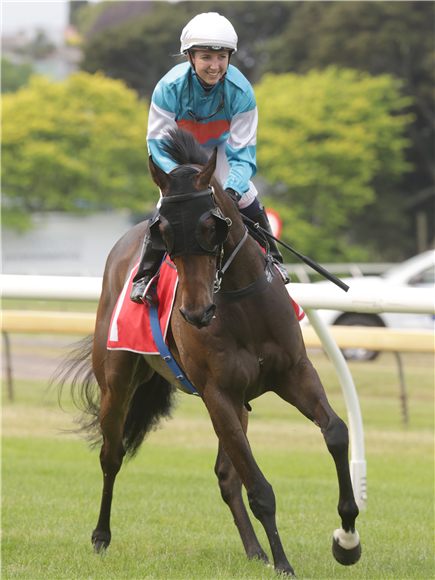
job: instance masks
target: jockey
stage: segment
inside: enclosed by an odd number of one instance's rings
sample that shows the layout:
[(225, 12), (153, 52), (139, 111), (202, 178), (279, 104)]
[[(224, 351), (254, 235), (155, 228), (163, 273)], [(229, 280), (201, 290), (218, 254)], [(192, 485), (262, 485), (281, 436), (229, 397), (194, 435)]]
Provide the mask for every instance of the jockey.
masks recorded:
[[(237, 51), (237, 35), (231, 23), (218, 13), (204, 13), (196, 16), (186, 25), (181, 34), (181, 51), (187, 58), (188, 62), (176, 65), (159, 81), (153, 93), (150, 107), (147, 139), (149, 152), (156, 164), (167, 173), (177, 165), (161, 150), (160, 145), (169, 129), (178, 127), (191, 133), (210, 156), (216, 145), (218, 149), (217, 167), (215, 174), (227, 192), (238, 205), (240, 212), (272, 234), (271, 228), (264, 208), (257, 198), (257, 190), (250, 179), (257, 173), (256, 158), (256, 140), (258, 113), (252, 86), (237, 68), (229, 64), (231, 55)], [(149, 234), (144, 239), (138, 271), (133, 280), (131, 301), (156, 303), (155, 289), (147, 287), (160, 266), (163, 256), (161, 251), (153, 250)], [(271, 255), (286, 284), (290, 281), (275, 240), (269, 239)]]

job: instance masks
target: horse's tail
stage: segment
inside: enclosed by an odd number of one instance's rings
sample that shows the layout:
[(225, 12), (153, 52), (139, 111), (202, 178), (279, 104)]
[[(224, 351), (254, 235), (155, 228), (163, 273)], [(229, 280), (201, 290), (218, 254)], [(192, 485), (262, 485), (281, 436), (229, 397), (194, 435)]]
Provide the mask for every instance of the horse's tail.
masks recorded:
[[(66, 360), (62, 362), (50, 380), (49, 390), (56, 389), (59, 403), (62, 407), (62, 395), (66, 386), (69, 386), (71, 399), (74, 405), (81, 412), (74, 421), (80, 426), (69, 431), (84, 436), (92, 448), (102, 446), (103, 436), (100, 426), (99, 419), (101, 393), (93, 371), (91, 357), (94, 337), (91, 335), (74, 344)], [(171, 417), (171, 411), (174, 405), (176, 388), (155, 372), (149, 381), (140, 385), (136, 390), (131, 400), (124, 427), (123, 440), (127, 458), (131, 458), (135, 455), (146, 436), (151, 430), (155, 429), (162, 419)]]
[(140, 384), (136, 390), (131, 400), (124, 427), (123, 436), (123, 441), (127, 458), (134, 457), (148, 433), (156, 428), (162, 419), (167, 419), (171, 418), (171, 411), (174, 406), (176, 389), (171, 383), (157, 373), (154, 373), (150, 380), (146, 383)]
[(100, 390), (93, 372), (91, 359), (94, 335), (90, 335), (73, 345), (66, 358), (59, 366), (51, 377), (48, 391), (56, 390), (59, 404), (64, 409), (63, 394), (67, 386), (70, 392), (70, 398), (73, 404), (81, 413), (73, 421), (80, 426), (67, 431), (84, 436), (89, 442), (92, 448), (98, 446), (102, 441), (102, 434), (99, 424), (100, 396)]

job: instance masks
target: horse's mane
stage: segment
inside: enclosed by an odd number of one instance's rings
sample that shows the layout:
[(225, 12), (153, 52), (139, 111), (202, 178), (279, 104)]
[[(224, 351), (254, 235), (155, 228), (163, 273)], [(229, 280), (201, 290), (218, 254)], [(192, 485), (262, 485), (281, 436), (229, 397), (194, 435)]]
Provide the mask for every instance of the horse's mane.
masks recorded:
[(205, 165), (208, 159), (206, 153), (200, 146), (193, 136), (193, 135), (185, 131), (177, 129), (170, 129), (165, 134), (165, 138), (162, 142), (161, 147), (166, 154), (176, 163), (179, 165), (191, 165), (195, 164), (203, 166)]

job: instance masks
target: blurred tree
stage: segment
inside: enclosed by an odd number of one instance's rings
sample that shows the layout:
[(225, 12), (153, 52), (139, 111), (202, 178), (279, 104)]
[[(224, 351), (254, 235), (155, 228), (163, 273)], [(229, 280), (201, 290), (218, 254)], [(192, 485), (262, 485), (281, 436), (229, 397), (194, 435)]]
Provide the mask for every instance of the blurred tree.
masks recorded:
[[(109, 4), (113, 4), (115, 2), (102, 1), (97, 3), (88, 3), (88, 5), (78, 7), (74, 12), (75, 25), (80, 34), (85, 36), (102, 13), (106, 11)], [(71, 3), (75, 4), (75, 0), (71, 0)]]
[(150, 15), (110, 27), (91, 37), (84, 46), (84, 58), (81, 64), (82, 69), (91, 73), (101, 70), (108, 76), (122, 79), (141, 96), (150, 97), (157, 82), (173, 65), (181, 61), (170, 57), (179, 50), (180, 22), (190, 18), (189, 7), (184, 3), (177, 4), (175, 11), (175, 6), (165, 2), (159, 2)]
[(81, 9), (88, 6), (89, 4), (88, 0), (69, 0), (69, 24), (70, 24), (76, 27), (78, 26), (78, 14)]
[[(250, 2), (244, 1), (238, 2), (218, 1), (208, 1), (206, 6), (201, 2), (180, 2), (176, 4), (165, 2), (142, 3), (151, 11), (141, 17), (134, 14), (128, 5), (137, 5), (137, 2), (115, 3), (111, 2), (105, 3), (105, 10), (98, 13), (86, 9), (83, 13), (83, 20), (87, 19), (87, 41), (84, 47), (83, 69), (92, 73), (102, 69), (109, 76), (123, 79), (142, 96), (150, 97), (157, 82), (174, 65), (184, 59), (175, 59), (170, 56), (178, 54), (180, 34), (187, 22), (197, 14), (206, 11), (216, 11), (230, 19), (237, 31), (239, 38), (238, 50), (233, 59), (234, 64), (253, 82), (259, 79), (259, 70), (268, 57), (263, 48), (266, 39), (282, 31), (293, 8), (293, 2)], [(120, 24), (115, 24), (121, 20), (127, 20)]]
[(100, 3), (99, 7), (93, 4), (92, 9), (83, 10), (80, 14), (85, 36), (89, 38), (107, 29), (125, 22), (135, 20), (150, 12), (155, 4), (151, 1), (143, 0), (139, 1), (133, 0), (128, 0), (114, 1), (110, 0)]
[[(434, 137), (435, 128), (434, 93), (435, 36), (434, 31), (435, 3), (418, 1), (343, 2), (334, 1), (330, 2), (298, 2), (283, 34), (271, 40), (265, 46), (271, 57), (263, 70), (277, 73), (290, 72), (305, 73), (313, 68), (323, 69), (333, 63), (342, 66), (368, 71), (373, 75), (391, 73), (404, 80), (402, 94), (411, 96), (413, 100), (407, 111), (414, 112), (414, 121), (407, 126), (407, 133), (414, 145), (406, 151), (407, 160), (414, 164), (414, 171), (405, 175), (400, 186), (393, 196), (391, 191), (378, 189), (378, 201), (368, 208), (359, 227), (359, 237), (362, 241), (370, 229), (378, 239), (378, 247), (387, 247), (390, 243), (391, 228), (382, 228), (381, 216), (391, 218), (386, 211), (389, 207), (403, 225), (407, 220), (409, 232), (414, 227), (412, 221), (415, 217), (409, 208), (422, 209), (419, 200), (423, 202), (430, 224), (427, 244), (433, 244), (433, 227), (435, 172)], [(404, 238), (402, 242), (403, 251), (413, 254), (417, 249), (414, 242)], [(399, 214), (398, 207), (406, 215)]]
[(33, 71), (32, 65), (28, 63), (18, 64), (14, 64), (5, 58), (1, 58), (1, 92), (4, 93), (14, 92), (27, 83)]
[(127, 208), (140, 212), (144, 210), (147, 202), (156, 202), (156, 189), (149, 176), (147, 165), (146, 130), (149, 104), (138, 101), (136, 93), (126, 88), (123, 82), (105, 78), (100, 74), (92, 75), (82, 72), (71, 76), (63, 82), (52, 83), (47, 79), (36, 76), (31, 77), (29, 86), (3, 97), (2, 150), (2, 220), (5, 225), (11, 224), (17, 227), (27, 227), (29, 212), (52, 210), (87, 211), (104, 207)]
[(262, 201), (278, 210), (284, 219), (283, 239), (319, 261), (336, 261), (374, 259), (370, 254), (370, 239), (363, 246), (355, 243), (353, 228), (364, 208), (375, 200), (374, 179), (391, 189), (404, 172), (411, 168), (404, 160), (403, 150), (410, 143), (403, 135), (405, 125), (412, 120), (412, 116), (396, 113), (409, 105), (410, 99), (400, 95), (401, 83), (388, 75), (375, 77), (349, 69), (330, 67), (322, 72), (312, 70), (306, 75), (287, 74), (278, 76), (267, 74), (255, 88), (261, 122), (258, 135), (258, 159), (259, 173), (271, 183), (272, 197)]
[[(207, 11), (215, 11), (228, 18), (235, 28), (238, 35), (238, 49), (232, 60), (233, 64), (254, 84), (260, 80), (262, 69), (268, 63), (270, 56), (266, 49), (267, 41), (283, 32), (295, 9), (296, 2), (256, 1), (211, 1), (206, 4)], [(204, 4), (200, 2), (192, 2), (195, 8), (195, 14), (205, 11)]]

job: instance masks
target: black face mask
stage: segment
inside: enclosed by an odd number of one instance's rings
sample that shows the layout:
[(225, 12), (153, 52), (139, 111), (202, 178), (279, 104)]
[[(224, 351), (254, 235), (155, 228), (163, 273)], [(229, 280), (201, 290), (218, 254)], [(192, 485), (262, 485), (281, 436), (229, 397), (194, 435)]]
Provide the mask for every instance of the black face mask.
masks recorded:
[[(188, 254), (207, 255), (216, 256), (220, 245), (224, 243), (228, 237), (229, 227), (228, 223), (215, 202), (212, 187), (198, 193), (194, 188), (191, 182), (200, 170), (190, 166), (179, 166), (170, 172), (171, 183), (166, 196), (162, 198), (159, 216), (150, 228), (151, 241), (154, 249), (167, 251), (172, 258)], [(214, 216), (217, 231), (216, 244), (212, 245), (205, 240), (202, 231), (203, 225), (208, 218)], [(167, 244), (163, 239), (159, 229), (160, 222), (164, 227)]]

